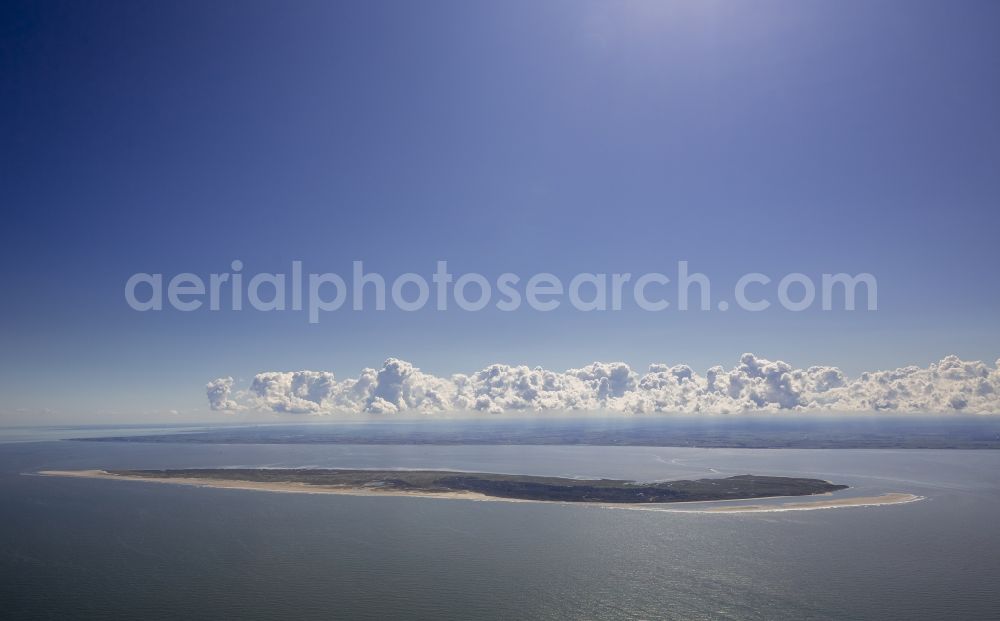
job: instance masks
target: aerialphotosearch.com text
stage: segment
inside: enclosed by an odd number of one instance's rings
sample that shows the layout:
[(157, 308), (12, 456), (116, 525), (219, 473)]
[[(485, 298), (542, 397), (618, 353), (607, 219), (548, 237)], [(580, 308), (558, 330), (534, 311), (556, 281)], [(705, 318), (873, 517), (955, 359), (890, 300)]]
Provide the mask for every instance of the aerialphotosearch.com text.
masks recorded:
[(207, 274), (207, 279), (193, 273), (179, 273), (168, 277), (160, 273), (135, 273), (126, 281), (124, 295), (129, 306), (136, 311), (160, 311), (167, 307), (180, 311), (213, 310), (306, 311), (309, 323), (318, 323), (324, 313), (347, 310), (386, 310), (388, 305), (403, 311), (419, 311), (429, 307), (439, 311), (457, 309), (473, 313), (491, 307), (507, 312), (526, 308), (541, 312), (553, 311), (565, 305), (582, 312), (619, 311), (630, 305), (651, 312), (675, 310), (728, 311), (733, 305), (742, 311), (759, 312), (774, 307), (796, 312), (813, 308), (854, 311), (861, 298), (867, 311), (877, 310), (877, 280), (872, 274), (821, 274), (817, 279), (798, 272), (772, 277), (762, 273), (746, 273), (737, 280), (728, 299), (713, 299), (711, 281), (706, 274), (691, 271), (687, 261), (678, 261), (674, 273), (579, 273), (567, 280), (551, 273), (537, 273), (525, 277), (508, 272), (491, 279), (479, 273), (451, 274), (446, 261), (439, 261), (429, 278), (417, 273), (406, 273), (390, 278), (365, 270), (362, 261), (353, 261), (349, 279), (335, 273), (304, 273), (302, 261), (291, 261), (290, 272), (245, 274), (241, 260), (233, 260), (229, 272)]

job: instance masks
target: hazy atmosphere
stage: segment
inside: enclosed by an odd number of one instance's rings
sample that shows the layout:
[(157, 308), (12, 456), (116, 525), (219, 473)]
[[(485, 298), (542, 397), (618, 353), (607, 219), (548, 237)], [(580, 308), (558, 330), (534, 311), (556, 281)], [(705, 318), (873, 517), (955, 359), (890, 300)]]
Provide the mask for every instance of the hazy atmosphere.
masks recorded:
[[(623, 362), (640, 385), (651, 365), (687, 365), (697, 378), (687, 398), (660, 384), (632, 395), (626, 410), (741, 409), (746, 403), (951, 410), (964, 399), (970, 412), (996, 413), (1000, 302), (994, 266), (1000, 185), (999, 7), (991, 2), (760, 2), (331, 3), (53, 2), (3, 4), (2, 37), (0, 275), (6, 284), (0, 328), (0, 421), (6, 424), (243, 420), (251, 415), (210, 409), (205, 383), (231, 376), (235, 392), (249, 390), (259, 373), (312, 370), (351, 380), (395, 357), (449, 383), (440, 398), (455, 407), (451, 377), (501, 365), (566, 371)], [(437, 310), (432, 302), (418, 310), (375, 309), (370, 286), (360, 312), (347, 303), (310, 324), (307, 309), (267, 312), (233, 309), (227, 288), (218, 309), (176, 310), (135, 312), (126, 301), (126, 283), (133, 274), (162, 274), (164, 291), (174, 275), (231, 273), (236, 260), (246, 275), (289, 272), (297, 260), (307, 273), (351, 275), (354, 260), (392, 285), (403, 273), (432, 277), (440, 260), (455, 274), (519, 275), (522, 295), (531, 275), (628, 274), (664, 273), (671, 284), (648, 283), (647, 298), (671, 303), (664, 311), (643, 311), (627, 292), (621, 310), (580, 311), (565, 301), (553, 310)], [(741, 387), (717, 399), (705, 382), (717, 364), (736, 374), (746, 353), (796, 369), (836, 367), (846, 378), (833, 397), (803, 378), (755, 400)], [(582, 378), (552, 400), (490, 395), (483, 408), (589, 406), (601, 397), (599, 379)], [(870, 274), (877, 279), (877, 310), (869, 310), (863, 289), (852, 312), (838, 288), (831, 310), (821, 308), (822, 274)], [(711, 280), (710, 308), (679, 310), (677, 262)], [(796, 272), (813, 280), (818, 300), (806, 309), (790, 312), (776, 301), (778, 282)], [(749, 299), (773, 301), (764, 311), (746, 311), (734, 304), (734, 286), (748, 272), (772, 279), (746, 288)], [(930, 392), (907, 395), (862, 378), (865, 372), (891, 373), (913, 365), (904, 387)], [(950, 355), (977, 367), (966, 379), (932, 375)], [(371, 392), (344, 407), (372, 411)], [(401, 293), (411, 302), (420, 293), (411, 282)], [(481, 390), (459, 404), (475, 409)], [(793, 284), (788, 296), (802, 300), (801, 284)]]

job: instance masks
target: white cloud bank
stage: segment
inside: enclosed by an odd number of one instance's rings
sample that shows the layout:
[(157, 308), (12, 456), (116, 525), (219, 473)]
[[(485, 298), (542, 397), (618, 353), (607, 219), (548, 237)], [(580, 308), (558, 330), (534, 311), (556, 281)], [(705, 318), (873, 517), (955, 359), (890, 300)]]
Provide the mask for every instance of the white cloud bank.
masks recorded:
[(603, 410), (634, 414), (661, 413), (721, 413), (796, 411), (859, 411), (1000, 413), (1000, 359), (992, 365), (948, 356), (926, 368), (910, 366), (892, 370), (866, 372), (851, 380), (837, 367), (816, 366), (798, 370), (781, 361), (769, 361), (747, 353), (730, 370), (717, 365), (701, 376), (685, 365), (654, 364), (642, 375), (623, 363), (597, 363), (561, 372), (534, 367), (494, 364), (470, 375), (458, 374), (446, 378), (425, 373), (408, 362), (391, 358), (379, 369), (365, 368), (357, 378), (337, 380), (330, 371), (269, 371), (256, 374), (248, 389), (234, 392), (232, 377), (218, 378), (205, 386), (211, 409), (224, 411), (257, 410), (294, 414), (427, 414), (470, 411), (497, 413), (506, 411)]

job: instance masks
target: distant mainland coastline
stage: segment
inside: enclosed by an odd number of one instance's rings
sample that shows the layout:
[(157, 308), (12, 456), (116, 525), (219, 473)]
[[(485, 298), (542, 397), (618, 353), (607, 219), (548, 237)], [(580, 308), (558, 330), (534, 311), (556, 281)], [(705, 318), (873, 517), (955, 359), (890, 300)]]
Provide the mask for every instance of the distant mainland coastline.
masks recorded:
[(85, 442), (194, 444), (486, 445), (650, 446), (661, 447), (773, 449), (926, 449), (1000, 450), (1000, 417), (883, 417), (879, 416), (773, 417), (734, 416), (701, 418), (671, 417), (463, 420), (388, 421), (371, 423), (347, 421), (290, 425), (281, 424), (226, 426), (177, 432), (73, 438)]

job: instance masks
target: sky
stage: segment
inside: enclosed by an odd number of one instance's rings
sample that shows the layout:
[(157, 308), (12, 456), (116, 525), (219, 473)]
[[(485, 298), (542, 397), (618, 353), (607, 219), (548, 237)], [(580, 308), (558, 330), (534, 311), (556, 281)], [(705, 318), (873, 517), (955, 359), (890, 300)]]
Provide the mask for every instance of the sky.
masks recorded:
[[(650, 363), (686, 364), (702, 375), (713, 365), (735, 366), (744, 352), (800, 368), (832, 364), (847, 374), (932, 363), (950, 355), (993, 363), (1000, 355), (1000, 300), (996, 255), (1000, 205), (1000, 9), (996, 2), (881, 1), (873, 2), (192, 2), (5, 2), (0, 10), (0, 261), (0, 424), (219, 420), (229, 414), (209, 411), (204, 385), (223, 376), (245, 387), (258, 372), (311, 369), (347, 378), (396, 357), (438, 376), (473, 372), (494, 363), (563, 370), (619, 360), (642, 372)], [(744, 273), (871, 273), (878, 279), (878, 311), (648, 311), (582, 312), (563, 306), (555, 311), (336, 311), (311, 325), (303, 312), (136, 312), (125, 303), (124, 285), (133, 273), (225, 273), (236, 258), (247, 273), (284, 272), (298, 259), (307, 271), (350, 274), (352, 260), (391, 279), (406, 272), (431, 275), (441, 259), (456, 273), (502, 274), (672, 273), (682, 259), (724, 293)]]

